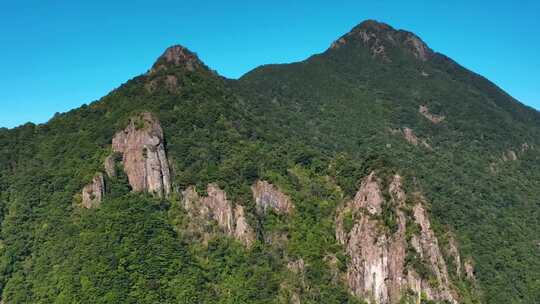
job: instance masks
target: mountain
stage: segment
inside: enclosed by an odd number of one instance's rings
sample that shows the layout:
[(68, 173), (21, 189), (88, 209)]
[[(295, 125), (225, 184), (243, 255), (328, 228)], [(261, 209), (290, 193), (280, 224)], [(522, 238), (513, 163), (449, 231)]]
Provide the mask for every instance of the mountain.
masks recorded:
[(260, 66), (237, 80), (227, 79), (210, 70), (193, 52), (179, 45), (168, 48), (147, 72), (127, 82), (99, 100), (53, 118), (45, 124), (28, 124), (12, 129), (0, 129), (0, 202), (1, 210), (0, 283), (3, 303), (491, 303), (540, 303), (540, 113), (518, 102), (492, 83), (432, 49), (412, 33), (372, 20), (363, 22), (331, 44), (327, 50), (298, 63)]

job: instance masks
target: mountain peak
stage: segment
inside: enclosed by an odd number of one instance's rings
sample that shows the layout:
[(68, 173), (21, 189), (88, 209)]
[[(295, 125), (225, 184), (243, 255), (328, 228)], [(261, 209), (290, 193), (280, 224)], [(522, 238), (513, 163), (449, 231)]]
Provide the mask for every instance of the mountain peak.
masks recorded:
[(356, 26), (351, 30), (351, 32), (359, 30), (384, 31), (395, 31), (395, 29), (389, 25), (383, 22), (379, 22), (379, 21), (371, 19), (369, 19), (362, 22)]
[(389, 55), (388, 50), (392, 48), (401, 48), (413, 54), (418, 60), (427, 61), (434, 52), (417, 36), (411, 32), (403, 30), (397, 30), (385, 23), (374, 20), (366, 20), (357, 25), (350, 31), (332, 43), (330, 49), (337, 49), (345, 45), (357, 44), (359, 43), (364, 47), (368, 47), (374, 57), (379, 57), (386, 61), (392, 61)]
[(150, 74), (155, 73), (160, 70), (165, 69), (172, 67), (183, 67), (189, 71), (193, 71), (199, 68), (204, 66), (196, 54), (185, 47), (180, 45), (174, 45), (167, 48), (164, 52), (156, 61), (149, 72)]

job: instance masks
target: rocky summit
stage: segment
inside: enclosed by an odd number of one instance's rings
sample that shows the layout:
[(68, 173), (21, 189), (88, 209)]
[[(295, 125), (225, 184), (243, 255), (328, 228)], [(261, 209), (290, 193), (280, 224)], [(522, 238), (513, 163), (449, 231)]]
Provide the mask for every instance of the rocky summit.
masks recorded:
[(12, 129), (0, 129), (0, 289), (1, 303), (184, 303), (467, 304), (540, 303), (540, 150), (540, 114), (506, 94), (502, 89), (435, 50), (415, 34), (369, 19), (333, 41), (325, 51), (296, 63), (263, 65), (234, 80), (222, 77), (205, 65), (194, 52), (178, 44), (166, 49), (148, 71), (130, 80), (99, 100), (56, 116), (43, 125), (28, 124)]

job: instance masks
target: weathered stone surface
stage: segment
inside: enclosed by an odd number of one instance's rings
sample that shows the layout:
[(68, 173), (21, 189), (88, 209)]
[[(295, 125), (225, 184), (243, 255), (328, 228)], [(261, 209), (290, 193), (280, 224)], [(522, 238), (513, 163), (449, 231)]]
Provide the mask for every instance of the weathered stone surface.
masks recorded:
[(423, 260), (427, 262), (437, 281), (437, 287), (434, 287), (432, 283), (424, 280), (420, 283), (422, 287), (421, 291), (427, 294), (428, 297), (437, 300), (445, 300), (457, 303), (451, 287), (445, 261), (438, 244), (438, 241), (432, 229), (431, 229), (429, 220), (423, 204), (419, 202), (413, 207), (414, 220), (421, 228), (420, 235), (412, 237), (412, 245)]
[(137, 116), (132, 118), (128, 126), (122, 131), (116, 133), (112, 141), (113, 151), (122, 153), (124, 170), (128, 177), (129, 182), (134, 192), (147, 192), (155, 194), (161, 197), (169, 195), (171, 191), (171, 181), (168, 162), (165, 150), (163, 132), (159, 121), (150, 113), (144, 112)]
[[(402, 210), (405, 209), (406, 195), (402, 188), (402, 181), (399, 175), (394, 176), (387, 189), (381, 189), (381, 182), (373, 172), (363, 180), (354, 199), (346, 204), (338, 213), (336, 221), (336, 238), (345, 248), (346, 254), (350, 257), (346, 274), (346, 281), (352, 293), (367, 300), (371, 303), (385, 304), (390, 303), (398, 303), (407, 290), (414, 291), (419, 302), (421, 293), (426, 294), (429, 299), (438, 300), (446, 300), (452, 303), (457, 303), (449, 281), (445, 263), (439, 249), (437, 240), (432, 230), (422, 203), (415, 204), (412, 218), (408, 218)], [(411, 266), (406, 264), (407, 247), (413, 247), (433, 272), (437, 281), (437, 287), (433, 287), (429, 279), (420, 277)], [(388, 204), (395, 214), (397, 224), (395, 228), (391, 230), (384, 226), (382, 209), (388, 207), (384, 204)], [(406, 235), (406, 228), (408, 224), (420, 225), (420, 233), (413, 235), (410, 244)], [(353, 227), (348, 232), (344, 224), (344, 217), (352, 215)], [(388, 191), (389, 201), (385, 201), (382, 191)]]
[(397, 30), (386, 24), (372, 20), (368, 20), (363, 22), (354, 28), (348, 33), (338, 39), (331, 44), (330, 49), (334, 50), (355, 42), (360, 42), (364, 47), (368, 48), (373, 56), (380, 58), (387, 62), (391, 62), (389, 49), (400, 48), (410, 53), (416, 58), (421, 61), (427, 61), (433, 55), (433, 51), (417, 36), (409, 32), (401, 30)]
[(114, 156), (112, 155), (110, 155), (106, 157), (104, 161), (104, 165), (105, 171), (109, 178), (113, 178), (116, 177), (116, 172)]
[(420, 105), (419, 108), (419, 113), (430, 121), (435, 124), (441, 123), (445, 118), (445, 116), (433, 114), (434, 113), (430, 113), (429, 108), (425, 105)]
[(235, 238), (248, 247), (252, 245), (256, 238), (255, 232), (248, 223), (245, 214), (243, 206), (237, 204), (233, 211), (232, 203), (227, 198), (226, 193), (215, 184), (209, 184), (207, 187), (208, 196), (200, 197), (193, 186), (188, 187), (183, 193), (183, 205), (193, 222), (192, 229), (197, 229), (199, 233), (204, 233), (205, 226), (209, 226), (211, 220), (215, 221), (221, 232)]
[(362, 181), (360, 188), (356, 194), (354, 199), (353, 204), (356, 209), (366, 209), (371, 215), (380, 214), (383, 201), (382, 193), (379, 187), (379, 183), (373, 171), (367, 178)]
[(98, 207), (102, 201), (105, 191), (105, 185), (104, 178), (102, 173), (99, 173), (94, 176), (91, 183), (85, 186), (82, 191), (82, 206), (88, 209)]
[(413, 130), (407, 127), (406, 127), (402, 130), (404, 138), (410, 143), (416, 146), (421, 145), (428, 149), (431, 149), (431, 147), (427, 142), (427, 141), (423, 139), (419, 139), (414, 133)]
[(290, 214), (293, 209), (293, 205), (289, 197), (280, 191), (276, 187), (269, 183), (265, 181), (257, 181), (251, 188), (256, 205), (258, 214), (266, 213), (268, 209), (271, 209), (278, 213), (286, 214)]
[(450, 235), (449, 237), (448, 244), (448, 252), (449, 254), (452, 258), (454, 263), (456, 275), (457, 274), (459, 278), (462, 274), (461, 265), (462, 263), (461, 258), (457, 244), (457, 241), (455, 240), (454, 236)]
[(529, 149), (533, 149), (533, 146), (528, 144), (527, 142), (526, 142), (522, 144), (521, 147), (521, 152), (524, 153), (528, 151)]
[(406, 37), (404, 44), (412, 53), (416, 58), (422, 61), (427, 61), (431, 55), (432, 51), (429, 48), (420, 38), (415, 35), (411, 33), (406, 33), (408, 34)]
[(472, 281), (476, 281), (475, 274), (473, 263), (471, 259), (466, 259), (465, 263), (464, 264), (464, 268), (465, 274), (468, 279)]
[(236, 221), (235, 228), (234, 237), (248, 247), (252, 245), (256, 238), (255, 232), (252, 228), (248, 223), (246, 218), (243, 206), (237, 204), (234, 211), (234, 217)]
[(219, 227), (228, 235), (232, 235), (234, 231), (233, 227), (234, 223), (234, 217), (231, 202), (227, 200), (226, 193), (222, 190), (215, 184), (209, 184), (207, 187), (208, 196), (200, 198), (200, 204), (207, 206), (211, 213), (212, 218), (215, 219)]
[(292, 260), (287, 263), (287, 269), (297, 274), (303, 273), (305, 269), (305, 263), (303, 259), (301, 258), (300, 258), (296, 260)]
[(172, 75), (167, 75), (165, 78), (164, 83), (165, 81), (165, 85), (169, 92), (175, 92), (178, 86), (178, 80), (176, 76)]
[(502, 154), (502, 160), (506, 162), (509, 161), (516, 161), (518, 158), (514, 150), (508, 150)]
[(167, 69), (169, 67), (183, 67), (189, 71), (193, 71), (198, 68), (204, 66), (195, 53), (182, 46), (178, 45), (174, 45), (166, 49), (164, 53), (160, 56), (149, 72), (150, 75), (154, 74), (159, 71)]

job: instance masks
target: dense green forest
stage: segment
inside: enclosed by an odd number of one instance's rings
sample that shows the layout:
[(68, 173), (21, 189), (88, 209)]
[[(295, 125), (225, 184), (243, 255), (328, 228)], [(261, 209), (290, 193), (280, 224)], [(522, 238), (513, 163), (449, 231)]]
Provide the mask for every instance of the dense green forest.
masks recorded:
[[(0, 289), (5, 303), (287, 303), (296, 296), (301, 303), (361, 303), (365, 300), (352, 295), (325, 258), (335, 255), (338, 273), (344, 271), (349, 260), (336, 240), (334, 222), (337, 208), (354, 197), (361, 179), (375, 170), (383, 176), (400, 173), (408, 190), (422, 192), (426, 197), (433, 227), (442, 245), (448, 242), (447, 234), (456, 234), (461, 255), (474, 261), (476, 282), (465, 281), (450, 273), (464, 303), (540, 303), (540, 113), (523, 105), (484, 78), (469, 71), (443, 55), (427, 50), (428, 57), (421, 61), (409, 42), (413, 34), (366, 21), (341, 39), (338, 45), (298, 63), (262, 66), (235, 80), (221, 78), (189, 53), (189, 61), (170, 66), (162, 56), (151, 71), (130, 80), (100, 100), (56, 116), (44, 125), (27, 124), (13, 129), (0, 129)], [(155, 113), (162, 125), (175, 193), (163, 199), (144, 193), (132, 193), (126, 174), (106, 178), (106, 196), (98, 209), (80, 208), (80, 191), (103, 166), (104, 159), (111, 153), (111, 138), (128, 124), (129, 118), (143, 111)], [(249, 248), (218, 232), (205, 242), (186, 232), (190, 218), (182, 207), (182, 190), (193, 184), (203, 193), (208, 183), (217, 183), (233, 202), (246, 206), (249, 224), (257, 229), (257, 241)], [(250, 188), (257, 179), (269, 180), (289, 196), (296, 207), (291, 216), (273, 213), (258, 217)], [(427, 145), (413, 145), (401, 136), (403, 128), (410, 128)], [(445, 120), (435, 124), (418, 112), (422, 104)], [(287, 268), (288, 262), (302, 259), (306, 266), (300, 273)], [(377, 40), (361, 40), (360, 31), (376, 34)], [(267, 241), (271, 235), (286, 235), (287, 241)]]

